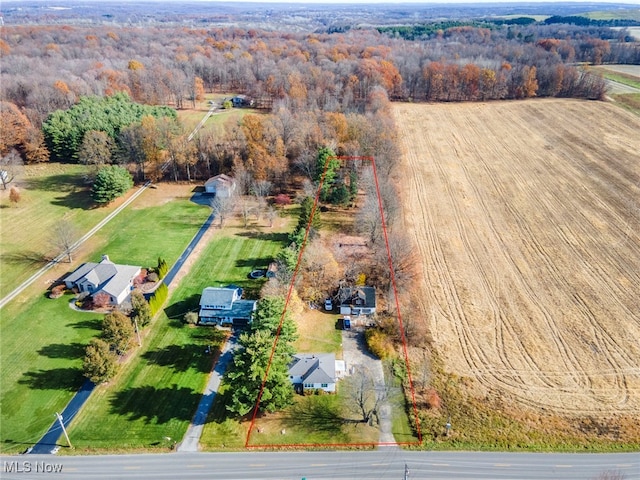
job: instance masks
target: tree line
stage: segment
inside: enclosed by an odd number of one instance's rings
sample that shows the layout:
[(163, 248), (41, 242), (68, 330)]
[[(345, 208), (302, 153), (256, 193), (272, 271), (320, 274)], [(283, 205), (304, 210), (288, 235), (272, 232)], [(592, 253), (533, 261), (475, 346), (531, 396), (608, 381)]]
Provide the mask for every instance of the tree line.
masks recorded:
[[(234, 91), (247, 93), (269, 105), (276, 100), (283, 100), (293, 109), (302, 107), (341, 112), (364, 111), (368, 94), (377, 87), (382, 87), (392, 99), (427, 99), (424, 70), (432, 62), (455, 64), (461, 68), (468, 64), (504, 74), (506, 83), (525, 81), (518, 73), (524, 66), (535, 67), (538, 73), (548, 68), (580, 61), (636, 63), (640, 54), (637, 44), (625, 42), (625, 34), (608, 28), (558, 24), (469, 26), (452, 23), (428, 26), (429, 34), (410, 40), (373, 29), (354, 29), (334, 34), (277, 32), (235, 28), (190, 29), (173, 27), (121, 28), (116, 30), (105, 26), (92, 27), (4, 26), (1, 50), (3, 64), (2, 99), (16, 104), (38, 128), (51, 111), (72, 106), (83, 95), (109, 95), (121, 91), (127, 92), (135, 101), (146, 104), (171, 104), (179, 108), (191, 104), (203, 91)], [(564, 56), (540, 47), (537, 42), (544, 38), (564, 40), (573, 53)], [(595, 40), (604, 40), (610, 47), (601, 55), (593, 55)], [(496, 89), (492, 98), (512, 98), (513, 89)], [(503, 71), (504, 62), (511, 64), (511, 70)], [(553, 95), (549, 90), (537, 95)]]
[[(234, 28), (191, 29), (172, 27), (123, 28), (66, 26), (4, 26), (0, 47), (4, 79), (0, 85), (2, 136), (0, 151), (5, 172), (18, 161), (34, 162), (52, 160), (78, 161), (92, 165), (111, 163), (133, 164), (138, 180), (162, 178), (194, 180), (239, 168), (239, 164), (256, 179), (278, 182), (294, 167), (305, 169), (328, 139), (336, 139), (338, 155), (364, 155), (370, 122), (389, 100), (478, 101), (539, 96), (602, 98), (605, 92), (604, 79), (577, 69), (575, 61), (637, 63), (640, 59), (640, 47), (625, 41), (625, 33), (606, 28), (558, 24), (465, 25), (459, 22), (433, 24), (421, 38), (409, 41), (395, 30), (354, 29), (333, 33), (290, 33)], [(187, 133), (175, 120), (175, 112), (160, 105), (184, 108), (203, 98), (205, 92), (232, 91), (249, 94), (272, 115), (248, 115), (242, 121), (187, 141)]]

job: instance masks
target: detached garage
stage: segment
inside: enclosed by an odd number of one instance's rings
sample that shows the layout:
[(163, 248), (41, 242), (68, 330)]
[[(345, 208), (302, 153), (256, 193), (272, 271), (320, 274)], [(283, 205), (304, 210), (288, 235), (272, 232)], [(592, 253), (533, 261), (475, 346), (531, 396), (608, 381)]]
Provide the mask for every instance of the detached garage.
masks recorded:
[(222, 174), (212, 177), (205, 182), (205, 192), (209, 194), (213, 194), (219, 197), (227, 198), (231, 196), (235, 190), (236, 186), (235, 180), (231, 177), (224, 174)]

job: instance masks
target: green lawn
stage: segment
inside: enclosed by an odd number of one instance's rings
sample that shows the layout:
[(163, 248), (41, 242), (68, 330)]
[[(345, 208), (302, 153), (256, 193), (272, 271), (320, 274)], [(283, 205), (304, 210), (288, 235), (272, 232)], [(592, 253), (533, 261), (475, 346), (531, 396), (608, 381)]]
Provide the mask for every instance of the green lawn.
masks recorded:
[(311, 310), (305, 309), (303, 314), (295, 318), (298, 330), (299, 337), (294, 346), (297, 352), (318, 353), (335, 353), (338, 358), (342, 358), (342, 331), (337, 328), (337, 323), (340, 316), (323, 310)]
[[(102, 230), (96, 234), (96, 249), (90, 260), (99, 261), (102, 254), (106, 253), (116, 263), (146, 266), (155, 266), (159, 256), (163, 257), (171, 267), (210, 213), (210, 209), (191, 202), (185, 198), (181, 198), (162, 205), (143, 208), (130, 207), (116, 217)], [(148, 193), (144, 192), (142, 199)]]
[(53, 301), (42, 294), (25, 307), (12, 303), (3, 308), (0, 323), (1, 334), (0, 339), (1, 364), (0, 421), (0, 450), (4, 453), (19, 451), (34, 444), (45, 432), (54, 419), (54, 412), (61, 411), (82, 383), (81, 365), (85, 347), (91, 338), (97, 334), (100, 327), (100, 315), (78, 312), (71, 309), (68, 304), (72, 297), (67, 295)]
[[(210, 108), (209, 100), (214, 100), (220, 105), (225, 98), (230, 99), (236, 94), (206, 94), (204, 100), (196, 103), (196, 108), (188, 108), (178, 111), (178, 117), (183, 125), (190, 131), (196, 127)], [(227, 122), (238, 122), (245, 115), (249, 113), (258, 114), (264, 113), (255, 109), (245, 108), (233, 108), (228, 110), (222, 109), (218, 109), (207, 121), (203, 127), (203, 129), (215, 128), (223, 125)]]
[(640, 88), (640, 80), (636, 77), (629, 75), (623, 73), (610, 71), (611, 70), (601, 69), (601, 72), (604, 78), (629, 86), (636, 88)]
[[(52, 421), (53, 413), (62, 409), (83, 381), (80, 370), (85, 346), (99, 331), (101, 315), (73, 311), (68, 305), (70, 295), (54, 300), (46, 298), (44, 287), (37, 283), (32, 289), (34, 295), (26, 301), (21, 297), (3, 308), (0, 320), (0, 362), (2, 373), (0, 398), (1, 404), (0, 438), (2, 451), (17, 451), (38, 440)], [(160, 254), (172, 265), (209, 213), (209, 209), (194, 204), (183, 198), (160, 206), (137, 209), (130, 206), (118, 215), (109, 226), (98, 233), (95, 242), (98, 248), (92, 258), (97, 261), (102, 253), (108, 253), (115, 262), (154, 266)], [(146, 192), (134, 204), (144, 199)], [(78, 265), (72, 264), (70, 270)]]
[(103, 450), (167, 448), (168, 444), (164, 437), (181, 441), (199, 401), (212, 365), (212, 357), (204, 355), (204, 347), (215, 332), (211, 327), (185, 327), (179, 323), (185, 312), (196, 309), (203, 287), (233, 284), (245, 287), (245, 296), (256, 297), (262, 281), (248, 279), (248, 273), (255, 267), (265, 267), (279, 249), (286, 244), (287, 233), (274, 231), (250, 232), (230, 228), (218, 232), (172, 294), (164, 311), (150, 328), (142, 350), (128, 362), (126, 369), (110, 384), (98, 387), (68, 432), (77, 448), (86, 451)]
[[(345, 406), (346, 399), (342, 397), (338, 390), (338, 394), (326, 395), (295, 396), (293, 405), (281, 412), (259, 416), (256, 421), (249, 444), (254, 446), (319, 445), (342, 445), (373, 444), (378, 442), (378, 428), (369, 426), (359, 422), (352, 412)], [(223, 385), (220, 396), (216, 400), (204, 427), (200, 443), (205, 450), (237, 450), (243, 448), (250, 422), (246, 418), (243, 422), (228, 417), (224, 406), (226, 401), (224, 392), (230, 387)]]
[(0, 272), (0, 296), (4, 296), (46, 263), (45, 258), (57, 254), (49, 242), (50, 233), (54, 225), (63, 218), (71, 222), (77, 229), (79, 237), (114, 210), (115, 206), (92, 208), (93, 204), (90, 197), (89, 186), (84, 179), (87, 169), (82, 165), (60, 164), (53, 163), (26, 166), (24, 175), (19, 182), (22, 198), (17, 207), (10, 206), (7, 193), (3, 192), (0, 204)]
[(624, 19), (635, 20), (640, 21), (640, 8), (630, 8), (626, 9), (618, 9), (610, 11), (594, 11), (584, 14), (585, 17), (595, 20), (607, 20)]
[(184, 434), (200, 398), (213, 362), (213, 357), (204, 353), (205, 346), (213, 343), (214, 330), (185, 326), (162, 315), (151, 326), (152, 331), (146, 339), (142, 349), (127, 363), (126, 367), (112, 383), (97, 388), (69, 430), (74, 445), (78, 451), (141, 449), (167, 447), (171, 442), (164, 437), (179, 441)]
[(390, 362), (385, 361), (384, 365), (385, 383), (389, 387), (388, 398), (388, 402), (391, 406), (392, 418), (392, 432), (397, 443), (418, 443), (418, 438), (411, 425), (409, 419), (409, 414), (413, 415), (412, 406), (407, 404), (407, 400), (403, 392), (401, 380), (394, 372), (394, 370)]

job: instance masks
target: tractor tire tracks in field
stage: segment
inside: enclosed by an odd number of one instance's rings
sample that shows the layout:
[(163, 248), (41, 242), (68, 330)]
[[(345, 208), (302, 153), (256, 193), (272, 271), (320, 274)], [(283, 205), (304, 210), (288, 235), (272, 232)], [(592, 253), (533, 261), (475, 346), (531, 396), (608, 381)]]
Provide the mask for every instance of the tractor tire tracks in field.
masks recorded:
[(486, 389), (530, 406), (574, 415), (640, 412), (640, 315), (640, 157), (639, 120), (603, 103), (541, 100), (524, 102), (445, 105), (396, 105), (396, 121), (401, 127), (407, 182), (405, 192), (405, 222), (414, 236), (423, 260), (423, 311), (428, 319), (434, 343), (448, 370), (474, 378)]

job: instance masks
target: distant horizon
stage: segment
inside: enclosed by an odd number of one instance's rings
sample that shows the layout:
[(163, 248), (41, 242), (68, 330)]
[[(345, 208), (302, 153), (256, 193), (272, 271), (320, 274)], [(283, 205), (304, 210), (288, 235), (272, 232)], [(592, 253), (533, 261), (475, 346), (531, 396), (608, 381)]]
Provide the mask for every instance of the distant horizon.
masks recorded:
[[(544, 3), (569, 4), (580, 4), (597, 6), (599, 4), (614, 4), (634, 6), (640, 6), (640, 0), (569, 0), (477, 0), (473, 1), (467, 0), (306, 0), (302, 5), (299, 0), (171, 0), (176, 3), (241, 3), (282, 4), (298, 4), (301, 8), (306, 4), (320, 5), (325, 4), (340, 4), (344, 5), (359, 4), (396, 5), (408, 4), (417, 5), (447, 5), (452, 3), (474, 5), (481, 4), (539, 4)], [(86, 0), (82, 2), (76, 0), (6, 0), (2, 3), (46, 3), (53, 8), (56, 4), (75, 3), (119, 3), (123, 4), (142, 3), (163, 3), (162, 0)]]

